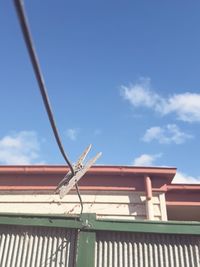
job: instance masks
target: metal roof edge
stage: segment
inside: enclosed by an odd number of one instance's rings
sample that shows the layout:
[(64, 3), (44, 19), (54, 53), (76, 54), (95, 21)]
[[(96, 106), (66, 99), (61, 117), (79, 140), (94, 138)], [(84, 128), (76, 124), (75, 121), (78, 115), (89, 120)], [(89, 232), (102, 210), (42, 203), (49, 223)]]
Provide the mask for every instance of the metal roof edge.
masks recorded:
[[(152, 175), (161, 175), (160, 178), (166, 178), (172, 180), (176, 173), (176, 168), (164, 167), (148, 167), (126, 166), (112, 166), (100, 165), (96, 165), (92, 167), (91, 167), (87, 174), (99, 175), (97, 174), (118, 175), (131, 175), (135, 174)], [(65, 173), (70, 169), (64, 165), (26, 165), (22, 166), (22, 165), (18, 166), (14, 165), (0, 165), (0, 174), (46, 174)]]

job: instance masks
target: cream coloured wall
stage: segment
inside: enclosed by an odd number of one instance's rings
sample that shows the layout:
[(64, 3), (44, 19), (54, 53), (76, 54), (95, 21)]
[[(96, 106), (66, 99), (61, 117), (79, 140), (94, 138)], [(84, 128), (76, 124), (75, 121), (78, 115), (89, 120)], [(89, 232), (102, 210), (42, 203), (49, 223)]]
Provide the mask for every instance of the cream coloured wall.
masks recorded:
[[(143, 220), (147, 219), (154, 220), (167, 220), (165, 198), (164, 193), (155, 193), (150, 201), (146, 199), (145, 192), (117, 191), (83, 191), (81, 194), (84, 205), (83, 213), (96, 213), (99, 218), (128, 219)], [(80, 206), (79, 199), (76, 193), (72, 191), (61, 200), (58, 195), (51, 194), (25, 193), (16, 194), (14, 193), (10, 194), (6, 193), (0, 195), (0, 213), (14, 213), (21, 214), (19, 213), (34, 214), (49, 214), (72, 215), (80, 213)]]

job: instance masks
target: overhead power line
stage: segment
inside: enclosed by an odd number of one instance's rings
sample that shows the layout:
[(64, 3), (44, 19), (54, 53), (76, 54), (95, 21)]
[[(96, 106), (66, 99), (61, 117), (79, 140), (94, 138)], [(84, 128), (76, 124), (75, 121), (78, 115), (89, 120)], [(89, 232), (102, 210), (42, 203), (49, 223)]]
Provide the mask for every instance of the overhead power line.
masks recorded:
[[(46, 88), (44, 80), (42, 74), (35, 48), (34, 47), (31, 35), (29, 28), (28, 23), (23, 5), (23, 2), (20, 0), (14, 0), (14, 1), (18, 16), (20, 22), (23, 35), (26, 45), (31, 61), (35, 74), (43, 101), (53, 132), (60, 151), (62, 155), (69, 167), (72, 175), (73, 177), (75, 174), (73, 166), (64, 150), (55, 121), (51, 107)], [(77, 189), (78, 195), (79, 193)]]
[(101, 153), (99, 153), (94, 157), (88, 161), (84, 166), (83, 162), (91, 148), (91, 145), (87, 148), (80, 157), (77, 162), (73, 167), (65, 152), (59, 135), (53, 115), (45, 84), (40, 67), (38, 57), (37, 59), (36, 51), (34, 47), (25, 12), (22, 0), (14, 0), (15, 5), (21, 26), (22, 31), (31, 61), (35, 74), (46, 110), (54, 135), (61, 153), (64, 158), (70, 169), (70, 170), (58, 185), (57, 190), (59, 193), (61, 198), (65, 196), (75, 185), (80, 202), (81, 206), (81, 210), (80, 215), (81, 216), (83, 209), (83, 204), (81, 196), (79, 190), (78, 186), (78, 182), (101, 155)]

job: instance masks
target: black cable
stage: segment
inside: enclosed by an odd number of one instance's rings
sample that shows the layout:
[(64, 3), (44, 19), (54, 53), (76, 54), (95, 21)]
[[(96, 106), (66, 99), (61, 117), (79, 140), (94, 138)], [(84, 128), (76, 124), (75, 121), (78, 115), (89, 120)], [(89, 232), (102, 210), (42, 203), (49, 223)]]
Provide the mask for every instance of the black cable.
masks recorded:
[(81, 205), (81, 209), (80, 216), (80, 218), (83, 212), (83, 204), (81, 196), (77, 182), (75, 185), (76, 189), (79, 199)]
[(42, 97), (48, 116), (54, 135), (61, 153), (68, 165), (71, 171), (73, 177), (75, 174), (73, 167), (64, 150), (56, 125), (53, 115), (53, 114), (48, 97), (46, 88), (44, 80), (42, 76), (42, 73), (40, 68), (39, 61), (36, 54), (31, 36), (30, 29), (29, 31), (28, 21), (26, 17), (22, 1), (20, 0), (14, 0), (15, 5), (19, 19), (21, 26), (22, 31), (28, 51), (36, 77)]

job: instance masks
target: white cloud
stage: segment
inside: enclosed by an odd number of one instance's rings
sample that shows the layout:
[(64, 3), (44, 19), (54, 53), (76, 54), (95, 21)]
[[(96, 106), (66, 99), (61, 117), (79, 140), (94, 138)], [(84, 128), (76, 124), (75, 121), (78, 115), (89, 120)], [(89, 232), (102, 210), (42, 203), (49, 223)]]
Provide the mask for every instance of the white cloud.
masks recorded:
[(175, 94), (166, 98), (165, 98), (151, 90), (150, 85), (150, 79), (143, 79), (143, 81), (134, 85), (128, 86), (122, 86), (121, 90), (123, 98), (131, 103), (135, 107), (145, 107), (150, 108), (162, 115), (166, 115), (172, 113), (176, 114), (177, 119), (188, 122), (200, 122), (200, 94), (195, 93), (187, 92), (180, 94)]
[(134, 85), (129, 86), (131, 87), (122, 86), (121, 89), (122, 94), (125, 99), (130, 101), (133, 106), (137, 107), (142, 106), (146, 107), (153, 108), (159, 100), (159, 96), (157, 94), (150, 90), (150, 80), (148, 79), (143, 79), (141, 82)]
[(78, 129), (71, 128), (67, 130), (66, 133), (70, 140), (75, 141), (77, 138), (78, 133)]
[(157, 140), (159, 143), (164, 144), (171, 144), (169, 143), (181, 144), (183, 143), (188, 139), (192, 138), (192, 135), (187, 134), (181, 131), (177, 125), (175, 124), (169, 124), (164, 127), (155, 126), (148, 129), (147, 130), (143, 137), (143, 141), (148, 142), (152, 141), (153, 140)]
[(184, 183), (191, 184), (189, 183), (194, 184), (200, 184), (200, 177), (193, 177), (188, 175), (181, 172), (177, 172), (174, 178), (172, 183)]
[(200, 121), (200, 94), (185, 92), (187, 93), (180, 94), (176, 94), (171, 97), (168, 98), (164, 106), (163, 107), (163, 115), (168, 114), (174, 112), (177, 114), (178, 119), (183, 120), (181, 121), (191, 122)]
[(40, 145), (38, 139), (37, 135), (35, 132), (31, 131), (21, 131), (21, 132), (10, 135), (4, 136), (4, 137), (0, 139), (0, 163), (3, 164), (11, 164), (9, 165), (15, 164), (22, 165), (37, 163), (34, 161), (38, 160), (39, 156)]
[(161, 157), (161, 154), (157, 154), (151, 155), (153, 154), (142, 154), (142, 155), (134, 159), (133, 164), (135, 166), (152, 166), (157, 158)]

